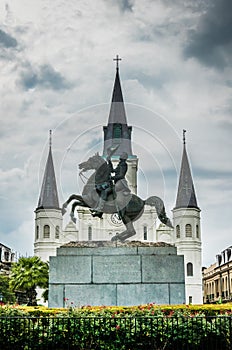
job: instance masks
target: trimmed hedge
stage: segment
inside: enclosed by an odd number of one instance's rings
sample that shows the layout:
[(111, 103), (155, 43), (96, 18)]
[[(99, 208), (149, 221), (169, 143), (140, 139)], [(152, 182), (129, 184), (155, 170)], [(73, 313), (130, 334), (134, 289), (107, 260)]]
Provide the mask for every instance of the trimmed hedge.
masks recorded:
[(107, 317), (123, 317), (128, 316), (132, 317), (149, 316), (182, 316), (186, 317), (199, 316), (217, 316), (219, 315), (232, 316), (232, 303), (222, 304), (192, 305), (163, 305), (149, 304), (129, 307), (119, 306), (84, 306), (77, 308), (68, 304), (68, 300), (66, 300), (67, 308), (49, 308), (42, 306), (37, 306), (33, 307), (14, 305), (0, 305), (0, 316), (39, 316), (60, 316), (71, 315), (79, 317), (93, 316), (100, 317), (104, 316)]
[(141, 350), (164, 349), (193, 350), (202, 349), (217, 350), (221, 349), (228, 350), (232, 348), (232, 304), (220, 305), (200, 305), (196, 306), (178, 305), (164, 305), (160, 306), (151, 304), (132, 307), (96, 307), (86, 306), (81, 308), (55, 309), (40, 307), (0, 306), (0, 327), (1, 331), (0, 344), (0, 350), (20, 349), (25, 350), (43, 350), (47, 349), (62, 350), (70, 349), (83, 350), (98, 350), (102, 349), (111, 350)]

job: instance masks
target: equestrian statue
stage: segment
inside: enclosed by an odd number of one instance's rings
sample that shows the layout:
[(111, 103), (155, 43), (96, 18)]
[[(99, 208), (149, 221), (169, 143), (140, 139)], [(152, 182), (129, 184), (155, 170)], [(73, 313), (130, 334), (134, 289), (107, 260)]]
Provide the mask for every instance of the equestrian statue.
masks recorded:
[(139, 197), (131, 192), (125, 178), (128, 166), (126, 161), (128, 157), (127, 153), (124, 152), (120, 155), (119, 162), (115, 170), (111, 161), (112, 156), (119, 146), (112, 147), (107, 150), (108, 154), (106, 160), (97, 153), (86, 161), (79, 164), (80, 176), (83, 176), (83, 173), (90, 170), (95, 170), (89, 178), (88, 178), (81, 195), (72, 194), (63, 205), (62, 210), (63, 216), (69, 203), (73, 201), (72, 207), (70, 215), (73, 221), (76, 222), (75, 215), (75, 209), (77, 206), (86, 207), (90, 209), (92, 216), (102, 218), (104, 213), (111, 214), (116, 213), (126, 227), (126, 230), (112, 237), (112, 241), (118, 240), (123, 241), (136, 234), (133, 224), (133, 222), (139, 219), (143, 213), (145, 204), (146, 205), (154, 206), (156, 210), (159, 220), (166, 225), (172, 228), (172, 224), (170, 220), (166, 215), (164, 204), (162, 200), (156, 196), (152, 196), (145, 200), (143, 200)]

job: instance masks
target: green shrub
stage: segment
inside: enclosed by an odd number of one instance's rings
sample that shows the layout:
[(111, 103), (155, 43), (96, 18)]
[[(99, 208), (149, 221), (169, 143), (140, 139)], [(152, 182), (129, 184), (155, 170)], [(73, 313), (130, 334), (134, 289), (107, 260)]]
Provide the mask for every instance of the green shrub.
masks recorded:
[(1, 331), (0, 344), (0, 350), (17, 349), (27, 350), (52, 349), (56, 350), (73, 349), (81, 350), (94, 349), (120, 350), (171, 349), (195, 350), (200, 349), (220, 349), (227, 350), (231, 349), (232, 323), (230, 305), (224, 306), (191, 306), (179, 305), (169, 306), (149, 304), (135, 307), (94, 307), (88, 306), (80, 308), (58, 309), (50, 309), (43, 307), (24, 307), (10, 306), (0, 307), (0, 327)]

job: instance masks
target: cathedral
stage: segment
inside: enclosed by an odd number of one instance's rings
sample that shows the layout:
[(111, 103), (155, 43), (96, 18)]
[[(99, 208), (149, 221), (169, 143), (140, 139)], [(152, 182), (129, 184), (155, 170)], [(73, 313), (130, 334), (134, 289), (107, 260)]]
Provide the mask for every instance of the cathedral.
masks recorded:
[[(151, 242), (164, 242), (175, 245), (177, 249), (177, 254), (184, 256), (185, 272), (185, 285), (186, 303), (193, 304), (202, 304), (202, 269), (201, 256), (202, 252), (201, 243), (200, 210), (198, 206), (186, 148), (185, 135), (185, 130), (183, 136), (183, 151), (175, 206), (173, 210), (173, 229), (159, 222), (155, 208), (146, 205), (142, 217), (133, 223), (137, 234), (128, 239), (133, 240)], [(104, 214), (102, 218), (93, 217), (88, 208), (76, 207), (77, 224), (71, 221), (64, 228), (61, 205), (60, 206), (52, 153), (51, 133), (50, 138), (48, 154), (38, 205), (35, 211), (35, 226), (34, 255), (39, 256), (43, 261), (48, 261), (50, 256), (56, 256), (56, 249), (62, 245), (71, 241), (111, 240), (111, 238), (124, 230), (124, 226), (118, 214)], [(114, 147), (116, 150), (112, 157), (114, 167), (118, 164), (120, 155), (125, 151), (128, 155), (127, 162), (128, 168), (126, 177), (131, 193), (137, 194), (137, 183), (138, 157), (133, 154), (132, 143), (132, 126), (128, 126), (121, 86), (117, 56), (116, 72), (107, 126), (103, 126), (104, 142), (102, 157), (106, 159), (108, 147)]]

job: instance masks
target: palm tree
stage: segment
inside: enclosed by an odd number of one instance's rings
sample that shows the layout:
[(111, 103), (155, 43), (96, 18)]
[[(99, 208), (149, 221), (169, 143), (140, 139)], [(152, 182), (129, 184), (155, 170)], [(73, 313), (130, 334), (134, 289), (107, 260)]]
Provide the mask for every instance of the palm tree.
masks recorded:
[(13, 264), (10, 277), (10, 287), (15, 291), (22, 291), (26, 292), (26, 296), (28, 301), (27, 305), (33, 306), (37, 305), (36, 296), (37, 295), (36, 291), (36, 287), (48, 288), (48, 263), (42, 261), (37, 255), (32, 257), (21, 257), (18, 262)]

